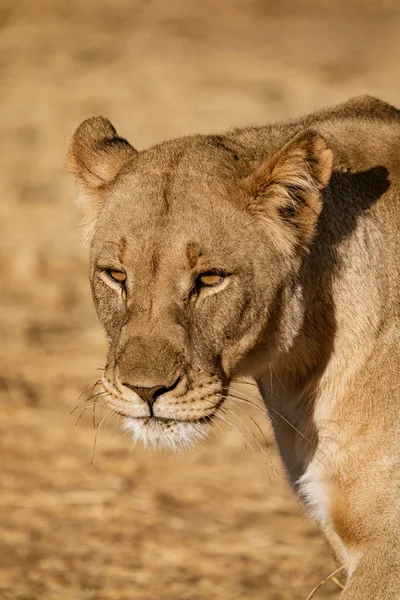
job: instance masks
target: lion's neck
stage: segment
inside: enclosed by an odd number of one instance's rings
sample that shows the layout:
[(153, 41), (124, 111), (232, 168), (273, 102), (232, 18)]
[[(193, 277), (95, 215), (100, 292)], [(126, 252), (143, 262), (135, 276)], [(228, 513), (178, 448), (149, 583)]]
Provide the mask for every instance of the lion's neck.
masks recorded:
[[(263, 398), (268, 408), (282, 456), (293, 483), (302, 475), (319, 447), (328, 423), (336, 421), (353, 376), (365, 363), (371, 353), (382, 326), (382, 302), (378, 284), (369, 270), (369, 262), (362, 256), (359, 264), (344, 265), (337, 280), (310, 262), (310, 269), (304, 271), (302, 283), (305, 307), (302, 325), (291, 346), (286, 352), (282, 352), (266, 362), (264, 372), (257, 378)], [(364, 291), (365, 281), (368, 281), (368, 295)]]

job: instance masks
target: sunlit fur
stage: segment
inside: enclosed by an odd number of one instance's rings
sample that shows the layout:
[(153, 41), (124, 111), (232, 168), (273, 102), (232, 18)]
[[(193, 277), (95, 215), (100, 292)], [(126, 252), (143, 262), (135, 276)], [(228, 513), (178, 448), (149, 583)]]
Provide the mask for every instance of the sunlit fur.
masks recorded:
[[(205, 432), (209, 419), (229, 423), (222, 401), (229, 381), (241, 374), (255, 377), (271, 416), (279, 449), (294, 490), (310, 510), (349, 577), (341, 600), (398, 600), (400, 596), (400, 430), (399, 426), (400, 302), (400, 110), (368, 96), (287, 123), (235, 130), (219, 135), (197, 135), (169, 141), (137, 153), (104, 118), (87, 119), (76, 131), (70, 150), (70, 167), (84, 191), (83, 212), (91, 247), (91, 284), (97, 312), (110, 340), (105, 376), (118, 392), (109, 391), (108, 406), (128, 419), (126, 429), (145, 444), (178, 448), (191, 443)], [(212, 272), (228, 275), (221, 286), (207, 290), (198, 285), (199, 275)], [(126, 284), (119, 288), (103, 275), (109, 267), (126, 272)]]

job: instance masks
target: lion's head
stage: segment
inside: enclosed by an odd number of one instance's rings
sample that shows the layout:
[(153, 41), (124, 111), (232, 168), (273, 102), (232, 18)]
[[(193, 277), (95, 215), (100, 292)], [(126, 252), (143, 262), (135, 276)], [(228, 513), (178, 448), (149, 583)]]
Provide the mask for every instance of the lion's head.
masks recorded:
[(233, 373), (254, 373), (266, 367), (268, 357), (289, 347), (301, 326), (301, 297), (295, 281), (305, 253), (314, 235), (321, 206), (321, 190), (326, 186), (331, 174), (332, 158), (322, 137), (313, 130), (302, 131), (278, 147), (277, 143), (262, 156), (248, 155), (232, 136), (194, 136), (164, 143), (139, 153), (103, 118), (93, 118), (82, 123), (73, 137), (69, 157), (70, 168), (78, 180), (83, 205), (85, 234), (91, 249), (90, 272), (94, 303), (109, 340), (109, 350), (103, 382), (111, 408), (126, 417), (126, 428), (147, 444), (181, 446), (206, 433), (209, 421), (222, 406)]

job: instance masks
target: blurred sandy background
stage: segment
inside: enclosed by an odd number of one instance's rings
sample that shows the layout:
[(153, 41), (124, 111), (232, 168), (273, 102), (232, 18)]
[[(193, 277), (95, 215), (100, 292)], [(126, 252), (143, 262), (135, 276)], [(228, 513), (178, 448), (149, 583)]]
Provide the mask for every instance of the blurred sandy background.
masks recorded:
[[(69, 416), (82, 390), (97, 379), (97, 370), (104, 362), (105, 343), (92, 306), (87, 278), (87, 252), (80, 246), (72, 183), (64, 168), (68, 141), (75, 127), (87, 116), (103, 114), (139, 149), (169, 137), (291, 117), (366, 92), (400, 105), (400, 6), (397, 0), (197, 0), (78, 0), (0, 0), (0, 340), (1, 463), (0, 472), (0, 598), (26, 600), (251, 600), (305, 600), (315, 585), (334, 570), (334, 564), (314, 526), (302, 514), (285, 483), (266, 419), (257, 417), (270, 442), (272, 458), (266, 460), (251, 436), (247, 447), (235, 429), (219, 432), (195, 452), (178, 456), (145, 453), (137, 448), (129, 455), (130, 441), (113, 425), (99, 432), (93, 466), (91, 460), (95, 435), (90, 414), (75, 427), (77, 412)], [(338, 598), (339, 588), (328, 582), (314, 598)], [(265, 442), (259, 434), (260, 445), (268, 452)]]

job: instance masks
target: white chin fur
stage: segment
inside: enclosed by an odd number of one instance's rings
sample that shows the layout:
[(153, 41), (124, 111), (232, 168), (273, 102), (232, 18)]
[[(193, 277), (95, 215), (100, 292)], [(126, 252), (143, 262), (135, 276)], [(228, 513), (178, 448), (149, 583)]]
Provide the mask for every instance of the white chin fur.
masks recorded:
[(150, 447), (157, 448), (166, 448), (174, 450), (182, 450), (194, 446), (197, 441), (203, 438), (208, 434), (209, 426), (205, 423), (182, 422), (176, 421), (169, 422), (169, 428), (161, 421), (130, 418), (126, 418), (123, 426), (123, 430), (132, 434), (135, 442), (141, 442), (146, 449)]

